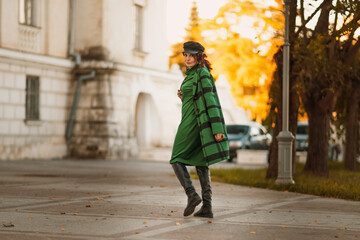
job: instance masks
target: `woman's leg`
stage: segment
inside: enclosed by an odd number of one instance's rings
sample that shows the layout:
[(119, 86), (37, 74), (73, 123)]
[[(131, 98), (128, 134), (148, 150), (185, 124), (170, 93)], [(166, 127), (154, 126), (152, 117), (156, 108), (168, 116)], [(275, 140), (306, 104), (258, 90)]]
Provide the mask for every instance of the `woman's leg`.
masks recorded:
[(200, 204), (201, 203), (201, 199), (199, 195), (197, 194), (190, 178), (189, 174), (185, 165), (179, 162), (176, 162), (172, 164), (172, 166), (177, 177), (184, 189), (188, 197), (188, 202), (186, 207), (184, 211), (184, 216), (188, 216), (194, 212), (196, 206)]
[(213, 218), (212, 205), (212, 193), (210, 183), (210, 179), (209, 168), (207, 167), (196, 167), (197, 172), (200, 182), (202, 190), (202, 195), (203, 205), (199, 211), (194, 214), (194, 216), (201, 217)]

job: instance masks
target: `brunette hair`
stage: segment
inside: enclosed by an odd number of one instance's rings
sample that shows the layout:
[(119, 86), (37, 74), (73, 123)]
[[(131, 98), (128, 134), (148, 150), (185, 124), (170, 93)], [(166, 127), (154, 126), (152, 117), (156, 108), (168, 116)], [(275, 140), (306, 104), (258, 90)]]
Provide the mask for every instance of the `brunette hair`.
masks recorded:
[(207, 59), (206, 60), (207, 56), (205, 53), (201, 52), (200, 52), (196, 54), (193, 54), (193, 55), (197, 61), (200, 65), (200, 67), (202, 67), (206, 66), (206, 67), (210, 73), (211, 69), (212, 71), (211, 64)]

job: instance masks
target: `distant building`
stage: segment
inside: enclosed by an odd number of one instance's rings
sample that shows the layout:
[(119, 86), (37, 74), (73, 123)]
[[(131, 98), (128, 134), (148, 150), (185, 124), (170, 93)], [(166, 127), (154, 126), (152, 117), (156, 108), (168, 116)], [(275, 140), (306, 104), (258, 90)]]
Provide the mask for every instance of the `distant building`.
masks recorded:
[[(168, 65), (166, 30), (166, 0), (74, 0), (70, 1), (56, 0), (0, 0), (0, 159), (46, 159), (67, 157), (124, 159), (135, 157), (143, 150), (155, 148), (167, 148), (171, 147), (180, 119), (181, 104), (176, 95), (177, 90), (182, 80), (182, 75), (176, 68), (169, 72)], [(233, 110), (227, 109), (228, 115), (232, 115)]]

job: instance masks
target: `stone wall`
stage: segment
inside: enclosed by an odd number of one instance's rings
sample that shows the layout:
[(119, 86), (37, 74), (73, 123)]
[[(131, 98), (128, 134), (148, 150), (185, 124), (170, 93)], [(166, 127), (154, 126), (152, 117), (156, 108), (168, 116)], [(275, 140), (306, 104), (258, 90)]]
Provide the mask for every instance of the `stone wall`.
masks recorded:
[[(72, 65), (70, 61), (66, 60), (61, 60), (43, 56), (34, 56), (31, 54), (20, 53), (9, 50), (0, 49), (0, 159), (43, 159), (60, 158), (66, 155), (66, 145), (64, 135), (67, 116), (69, 84), (70, 72)], [(40, 121), (26, 121), (25, 116), (26, 75), (32, 75), (39, 76), (40, 80)], [(51, 61), (55, 61), (57, 66), (50, 65)], [(27, 61), (28, 57), (32, 61)]]
[[(137, 157), (141, 148), (166, 147), (171, 147), (180, 119), (180, 109), (176, 107), (179, 101), (176, 96), (176, 92), (179, 82), (179, 73), (175, 74), (142, 69), (108, 61), (84, 61), (81, 65), (82, 73), (88, 73), (92, 70), (96, 71), (95, 78), (87, 80), (82, 84), (79, 104), (76, 113), (76, 118), (71, 137), (68, 141), (68, 156), (87, 158), (125, 159)], [(148, 95), (142, 107), (147, 113), (142, 116), (144, 126), (137, 126), (138, 119), (139, 97), (144, 94)], [(77, 80), (73, 79), (71, 86), (72, 90), (76, 88)], [(139, 136), (148, 139), (145, 141), (139, 141)], [(138, 128), (142, 128), (143, 132), (139, 132)]]

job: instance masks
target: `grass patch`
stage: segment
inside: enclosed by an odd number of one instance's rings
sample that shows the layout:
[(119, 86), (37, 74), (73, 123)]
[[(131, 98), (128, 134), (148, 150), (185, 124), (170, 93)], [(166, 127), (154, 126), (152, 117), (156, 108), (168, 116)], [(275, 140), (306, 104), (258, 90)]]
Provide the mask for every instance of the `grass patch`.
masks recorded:
[[(329, 178), (323, 177), (319, 177), (309, 174), (303, 173), (304, 164), (298, 163), (296, 167), (297, 171), (294, 177), (295, 183), (294, 185), (279, 185), (275, 184), (275, 180), (265, 178), (266, 174), (267, 168), (257, 169), (243, 169), (239, 168), (227, 169), (211, 169), (211, 175), (212, 181), (222, 182), (231, 184), (262, 188), (283, 191), (295, 192), (327, 197), (360, 201), (360, 172), (353, 172), (344, 170), (343, 163), (335, 162), (329, 162)], [(191, 176), (197, 178), (195, 171), (191, 171)]]

